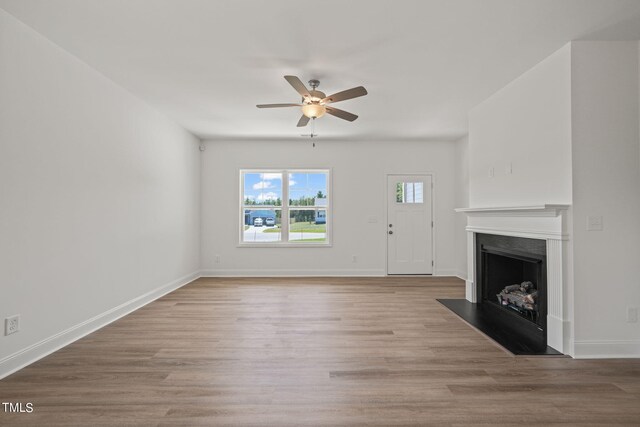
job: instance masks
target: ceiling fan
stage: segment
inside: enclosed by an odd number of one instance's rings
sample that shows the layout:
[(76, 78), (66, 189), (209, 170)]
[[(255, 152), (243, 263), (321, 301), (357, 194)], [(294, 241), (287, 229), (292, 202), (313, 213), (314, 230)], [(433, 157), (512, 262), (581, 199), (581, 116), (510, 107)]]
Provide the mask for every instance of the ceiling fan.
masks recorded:
[(313, 79), (308, 82), (312, 89), (308, 90), (299, 78), (295, 76), (283, 76), (302, 97), (301, 103), (297, 104), (293, 103), (275, 104), (260, 104), (256, 106), (260, 108), (301, 107), (302, 115), (296, 126), (303, 127), (307, 125), (310, 119), (320, 118), (326, 113), (351, 122), (357, 119), (357, 115), (326, 105), (333, 103), (367, 95), (367, 91), (364, 87), (360, 86), (333, 94), (329, 96), (317, 89), (320, 83), (317, 79)]

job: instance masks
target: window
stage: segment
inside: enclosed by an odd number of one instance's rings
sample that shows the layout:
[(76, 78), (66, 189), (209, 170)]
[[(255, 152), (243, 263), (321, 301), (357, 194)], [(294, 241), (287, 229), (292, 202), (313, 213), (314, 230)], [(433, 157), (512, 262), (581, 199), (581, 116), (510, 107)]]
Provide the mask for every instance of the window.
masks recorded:
[(397, 183), (396, 190), (396, 203), (423, 203), (423, 182), (406, 182), (404, 183)]
[(329, 245), (330, 218), (330, 170), (241, 170), (241, 219), (240, 242), (244, 244), (266, 244)]

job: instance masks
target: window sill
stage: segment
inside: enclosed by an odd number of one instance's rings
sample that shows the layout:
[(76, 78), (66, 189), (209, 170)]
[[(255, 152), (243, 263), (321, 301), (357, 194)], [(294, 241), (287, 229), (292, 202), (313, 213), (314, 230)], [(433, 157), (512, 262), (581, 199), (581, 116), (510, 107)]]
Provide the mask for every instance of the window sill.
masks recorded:
[(332, 243), (240, 243), (235, 247), (242, 248), (300, 248), (304, 247), (311, 248), (325, 248), (332, 247)]

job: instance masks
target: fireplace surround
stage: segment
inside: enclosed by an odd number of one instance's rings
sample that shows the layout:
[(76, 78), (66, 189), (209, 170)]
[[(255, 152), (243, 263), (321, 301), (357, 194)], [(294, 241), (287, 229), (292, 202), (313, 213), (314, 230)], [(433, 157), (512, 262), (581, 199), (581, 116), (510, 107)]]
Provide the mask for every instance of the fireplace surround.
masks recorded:
[[(546, 271), (544, 296), (545, 314), (540, 312), (541, 327), (546, 334), (546, 341), (548, 346), (564, 354), (572, 354), (571, 341), (572, 332), (571, 315), (573, 308), (572, 296), (573, 292), (570, 271), (570, 242), (569, 205), (538, 205), (534, 206), (463, 208), (455, 210), (467, 214), (467, 253), (468, 267), (466, 283), (466, 299), (473, 303), (482, 303), (483, 294), (478, 285), (481, 278), (482, 270), (479, 266), (481, 259), (477, 242), (487, 238), (481, 236), (494, 236), (489, 238), (498, 239), (502, 236), (521, 238), (537, 241), (538, 249), (534, 251), (541, 252), (540, 247), (544, 246), (544, 257), (540, 266)], [(534, 258), (528, 250), (524, 257)]]

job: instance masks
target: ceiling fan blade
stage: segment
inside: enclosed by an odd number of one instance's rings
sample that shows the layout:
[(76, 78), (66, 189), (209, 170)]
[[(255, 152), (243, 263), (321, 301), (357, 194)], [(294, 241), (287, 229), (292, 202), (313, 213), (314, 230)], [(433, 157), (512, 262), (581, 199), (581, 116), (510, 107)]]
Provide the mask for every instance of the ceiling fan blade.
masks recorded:
[(358, 116), (349, 112), (331, 107), (326, 107), (326, 112), (329, 114), (342, 119), (352, 122), (358, 118)]
[(299, 94), (306, 98), (310, 98), (311, 96), (308, 90), (299, 78), (295, 76), (284, 76), (284, 77)]
[(262, 104), (256, 105), (258, 109), (259, 108), (276, 108), (285, 107), (302, 106), (302, 104), (284, 103), (282, 104)]
[(303, 127), (307, 125), (310, 119), (310, 118), (304, 115), (302, 115), (297, 125), (297, 127)]
[(326, 97), (320, 102), (325, 104), (335, 102), (342, 101), (362, 96), (369, 94), (364, 87), (360, 86), (354, 88), (339, 92), (332, 95)]

